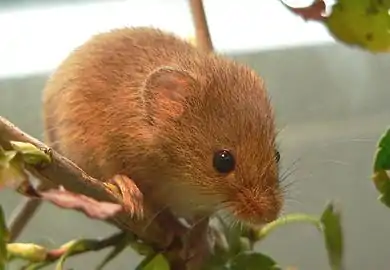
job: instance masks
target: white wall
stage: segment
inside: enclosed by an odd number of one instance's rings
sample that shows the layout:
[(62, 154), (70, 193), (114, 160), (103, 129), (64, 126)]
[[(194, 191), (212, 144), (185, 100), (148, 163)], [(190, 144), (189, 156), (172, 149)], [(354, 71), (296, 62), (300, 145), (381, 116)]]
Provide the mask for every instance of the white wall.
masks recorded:
[[(193, 24), (187, 0), (128, 0), (126, 1), (114, 1), (103, 3), (53, 7), (0, 12), (0, 77), (18, 76), (48, 71), (52, 69), (75, 47), (84, 41), (94, 33), (121, 26), (130, 26), (151, 25), (172, 31), (182, 36), (189, 36), (193, 34)], [(204, 0), (212, 38), (218, 51), (241, 51), (270, 49), (312, 44), (320, 44), (334, 41), (325, 28), (317, 23), (307, 23), (287, 10), (278, 0), (268, 1), (246, 0)], [(311, 0), (288, 0), (295, 6), (301, 6), (311, 2)]]

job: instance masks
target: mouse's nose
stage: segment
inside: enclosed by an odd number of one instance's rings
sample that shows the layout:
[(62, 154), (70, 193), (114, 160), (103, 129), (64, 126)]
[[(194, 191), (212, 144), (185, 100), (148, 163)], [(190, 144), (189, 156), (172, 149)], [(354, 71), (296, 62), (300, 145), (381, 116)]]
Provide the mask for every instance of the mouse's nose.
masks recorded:
[(237, 217), (245, 222), (256, 226), (260, 226), (270, 222), (278, 218), (282, 205), (282, 201), (281, 196), (272, 190), (260, 191), (246, 190), (239, 191), (236, 198), (237, 199), (237, 203), (235, 211)]

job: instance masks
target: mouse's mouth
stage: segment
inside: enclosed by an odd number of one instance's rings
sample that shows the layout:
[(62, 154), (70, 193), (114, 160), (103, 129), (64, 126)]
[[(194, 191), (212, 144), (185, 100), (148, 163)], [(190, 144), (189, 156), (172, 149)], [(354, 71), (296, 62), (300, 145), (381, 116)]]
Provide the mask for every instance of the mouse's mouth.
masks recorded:
[(235, 197), (234, 203), (231, 204), (231, 212), (236, 219), (252, 227), (260, 227), (264, 225), (277, 219), (281, 211), (282, 204), (282, 200), (279, 195), (272, 192), (262, 192), (259, 194), (255, 194), (251, 191), (241, 192), (237, 193)]
[(272, 218), (268, 216), (269, 217), (263, 217), (265, 216), (258, 213), (250, 212), (238, 212), (234, 213), (233, 211), (234, 216), (240, 221), (246, 225), (250, 227), (256, 228), (260, 228), (270, 222), (274, 220), (279, 216), (275, 215)]

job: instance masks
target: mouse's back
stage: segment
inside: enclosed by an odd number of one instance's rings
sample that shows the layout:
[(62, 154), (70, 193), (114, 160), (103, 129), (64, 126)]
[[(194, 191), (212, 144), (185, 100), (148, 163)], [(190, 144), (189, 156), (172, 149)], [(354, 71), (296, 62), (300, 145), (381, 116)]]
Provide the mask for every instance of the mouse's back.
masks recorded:
[[(45, 134), (46, 141), (55, 149), (75, 162), (93, 176), (98, 177), (108, 177), (108, 174), (118, 169), (116, 158), (127, 148), (122, 146), (128, 141), (133, 141), (131, 155), (138, 155), (137, 150), (144, 153), (145, 149), (136, 149), (136, 142), (149, 134), (144, 128), (144, 98), (142, 93), (143, 85), (147, 77), (152, 71), (161, 66), (179, 66), (181, 61), (187, 62), (183, 57), (187, 54), (190, 58), (197, 53), (193, 46), (171, 34), (152, 28), (140, 27), (118, 29), (96, 35), (72, 52), (60, 65), (49, 79), (44, 90), (44, 112)], [(112, 160), (111, 170), (107, 170), (108, 160)]]

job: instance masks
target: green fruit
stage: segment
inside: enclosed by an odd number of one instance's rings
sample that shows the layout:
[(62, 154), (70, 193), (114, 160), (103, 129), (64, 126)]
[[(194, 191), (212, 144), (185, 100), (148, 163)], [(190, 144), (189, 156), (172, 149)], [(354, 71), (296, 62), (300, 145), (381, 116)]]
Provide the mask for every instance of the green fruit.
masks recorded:
[(372, 1), (368, 0), (339, 0), (332, 8), (332, 13), (323, 21), (328, 28), (328, 29), (335, 38), (347, 44), (361, 47), (373, 52), (386, 52), (390, 50), (390, 34), (388, 30), (390, 26), (390, 17), (387, 6), (390, 5), (390, 0), (384, 1), (376, 0)]

